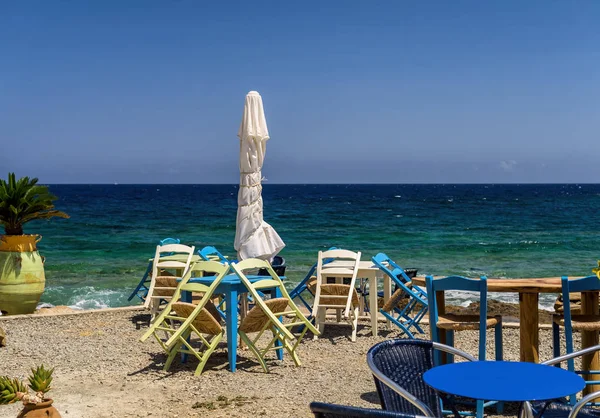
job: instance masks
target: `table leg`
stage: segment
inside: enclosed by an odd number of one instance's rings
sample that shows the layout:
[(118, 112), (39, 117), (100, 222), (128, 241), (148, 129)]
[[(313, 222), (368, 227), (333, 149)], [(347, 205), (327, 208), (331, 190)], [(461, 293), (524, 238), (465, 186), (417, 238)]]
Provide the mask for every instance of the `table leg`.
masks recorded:
[(377, 279), (376, 275), (370, 275), (369, 280), (369, 306), (371, 318), (372, 334), (375, 338), (378, 334), (378, 308), (378, 294)]
[(539, 314), (538, 310), (539, 300), (539, 293), (519, 293), (520, 319), (520, 361), (539, 363)]
[(232, 289), (226, 293), (226, 331), (227, 335), (228, 357), (231, 372), (236, 372), (237, 350), (237, 331), (238, 325), (237, 321), (238, 311), (238, 294), (237, 290)]
[[(278, 360), (283, 360), (283, 348), (281, 348), (276, 350), (276, 353)], [(283, 297), (279, 288), (275, 288), (274, 290), (275, 294), (275, 298), (278, 298)], [(274, 343), (276, 347), (282, 347), (282, 343), (278, 340)], [(281, 321), (283, 321), (283, 317), (281, 317), (277, 318)]]
[[(598, 292), (582, 292), (581, 297), (581, 307), (583, 315), (599, 315), (599, 296)], [(589, 354), (582, 357), (582, 370), (600, 370), (600, 354), (597, 352)], [(581, 331), (582, 349), (594, 346), (599, 344), (600, 340), (598, 331)], [(600, 381), (599, 384), (589, 385), (584, 388), (583, 394), (586, 395), (600, 390)], [(583, 376), (586, 381), (600, 380), (600, 375), (593, 374)]]

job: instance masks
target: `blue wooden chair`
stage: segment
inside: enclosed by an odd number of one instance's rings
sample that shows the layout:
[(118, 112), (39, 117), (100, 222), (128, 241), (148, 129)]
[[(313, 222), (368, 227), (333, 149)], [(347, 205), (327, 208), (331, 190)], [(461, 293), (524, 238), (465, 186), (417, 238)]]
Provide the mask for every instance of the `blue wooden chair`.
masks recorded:
[[(392, 280), (396, 287), (396, 289), (390, 298), (380, 310), (382, 314), (411, 338), (415, 338), (411, 329), (418, 333), (424, 333), (418, 324), (428, 311), (427, 293), (417, 286), (411, 284), (411, 280), (400, 266), (383, 253), (379, 253), (371, 259), (375, 265)], [(407, 303), (403, 306), (398, 305), (402, 301)]]
[[(433, 276), (426, 276), (426, 282), (429, 305), (429, 316), (432, 341), (441, 342), (440, 336), (441, 332), (445, 332), (447, 345), (454, 346), (454, 332), (465, 330), (479, 330), (479, 360), (486, 360), (486, 342), (487, 328), (495, 328), (495, 360), (502, 360), (503, 356), (502, 335), (502, 316), (487, 317), (487, 278), (483, 275), (479, 280), (456, 276), (451, 276), (434, 280)], [(453, 290), (479, 292), (480, 315), (463, 315), (439, 313), (436, 296), (437, 292), (444, 292)], [(476, 417), (483, 418), (483, 408), (496, 403), (498, 412), (502, 412), (503, 404), (499, 402), (485, 402), (478, 399)], [(442, 364), (441, 355), (437, 352), (434, 359), (436, 365)], [(453, 361), (453, 356), (447, 356), (448, 361)]]
[(379, 409), (365, 408), (316, 402), (312, 402), (309, 407), (316, 418), (367, 418), (371, 417), (406, 418), (415, 418), (419, 416), (418, 415), (401, 413)]
[[(595, 275), (582, 278), (569, 280), (565, 275), (561, 279), (563, 306), (563, 315), (553, 315), (553, 351), (555, 357), (560, 357), (561, 353), (560, 340), (560, 330), (563, 326), (565, 331), (566, 351), (567, 355), (574, 353), (573, 340), (573, 331), (600, 331), (600, 315), (573, 315), (571, 308), (570, 294), (575, 292), (600, 291), (600, 279)], [(583, 374), (581, 371), (576, 371), (573, 358), (567, 359), (567, 367), (570, 371)], [(589, 375), (599, 375), (600, 371), (596, 370), (592, 370), (584, 374)], [(575, 395), (569, 396), (569, 404), (574, 405), (576, 401)], [(586, 384), (592, 384), (591, 379), (587, 379)]]
[(217, 257), (218, 257), (218, 261), (222, 263), (223, 264), (229, 264), (229, 263), (228, 259), (213, 246), (206, 246), (197, 252), (201, 259), (205, 261), (211, 261), (211, 257), (210, 256)]
[[(145, 302), (146, 296), (149, 290), (149, 286), (151, 282), (152, 262), (149, 262), (146, 270), (142, 278), (128, 298), (128, 301), (130, 301), (137, 296), (144, 304)], [(159, 245), (163, 246), (169, 244), (180, 244), (180, 240), (175, 238), (166, 238), (159, 241)]]

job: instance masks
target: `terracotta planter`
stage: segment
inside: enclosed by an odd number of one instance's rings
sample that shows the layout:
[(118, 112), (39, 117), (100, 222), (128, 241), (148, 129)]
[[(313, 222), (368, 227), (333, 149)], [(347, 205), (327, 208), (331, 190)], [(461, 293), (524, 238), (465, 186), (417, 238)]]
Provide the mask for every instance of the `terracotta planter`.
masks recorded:
[(37, 250), (36, 244), (42, 239), (42, 236), (37, 234), (32, 235), (4, 235), (0, 236), (0, 251), (5, 252), (32, 252)]
[(61, 418), (61, 416), (56, 408), (52, 407), (53, 399), (48, 399), (43, 402), (38, 404), (29, 404), (25, 405), (23, 409), (17, 417), (18, 418)]

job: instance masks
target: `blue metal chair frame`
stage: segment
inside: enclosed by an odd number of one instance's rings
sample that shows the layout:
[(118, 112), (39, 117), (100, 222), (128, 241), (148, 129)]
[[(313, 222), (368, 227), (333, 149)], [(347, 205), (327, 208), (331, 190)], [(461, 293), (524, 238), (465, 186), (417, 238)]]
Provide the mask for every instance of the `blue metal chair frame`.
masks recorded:
[[(480, 303), (479, 328), (479, 348), (478, 358), (482, 361), (486, 360), (487, 310), (487, 279), (484, 275), (478, 280), (468, 278), (460, 276), (451, 276), (434, 280), (429, 274), (426, 278), (427, 293), (429, 302), (429, 315), (432, 341), (439, 343), (440, 340), (439, 330), (437, 326), (439, 318), (436, 296), (436, 292), (443, 292), (451, 290), (471, 291), (479, 293)], [(503, 355), (502, 338), (502, 324), (501, 322), (495, 326), (495, 354), (496, 360), (502, 360)], [(488, 402), (481, 400), (476, 400), (476, 418), (483, 418), (483, 411), (485, 407), (495, 404), (499, 413), (503, 411), (503, 403), (494, 401)], [(446, 334), (446, 343), (450, 346), (454, 345), (454, 330), (445, 330)], [(442, 364), (440, 352), (435, 352), (434, 357), (434, 363), (438, 365)], [(449, 355), (447, 358), (449, 362), (453, 362), (453, 356)]]
[[(149, 262), (148, 266), (142, 278), (128, 298), (128, 301), (130, 301), (137, 296), (143, 303), (149, 290), (149, 285), (151, 281), (150, 275), (152, 271), (152, 262)], [(159, 241), (159, 245), (176, 244), (180, 244), (180, 240), (175, 238), (166, 238)]]
[(395, 307), (392, 311), (396, 313), (396, 316), (382, 309), (379, 310), (383, 315), (398, 327), (411, 338), (415, 338), (410, 328), (414, 328), (419, 333), (423, 334), (424, 332), (419, 325), (419, 323), (428, 311), (427, 293), (417, 286), (408, 287), (407, 285), (411, 280), (400, 266), (392, 260), (384, 253), (379, 253), (372, 258), (373, 263), (388, 276), (402, 293), (409, 297), (410, 301), (402, 308)]
[[(566, 346), (566, 355), (574, 353), (573, 340), (573, 328), (572, 323), (573, 317), (571, 310), (570, 293), (593, 291), (600, 291), (600, 280), (596, 275), (593, 275), (581, 278), (569, 280), (568, 276), (562, 276), (561, 282), (563, 305), (563, 309)], [(560, 346), (560, 326), (553, 320), (553, 352), (555, 357), (560, 357), (561, 353)], [(569, 371), (582, 375), (599, 375), (600, 371), (596, 370), (592, 370), (585, 372), (575, 369), (574, 361), (572, 357), (567, 360), (567, 367)], [(576, 402), (576, 396), (574, 394), (569, 397), (569, 403), (574, 406)], [(598, 384), (598, 381), (586, 380), (586, 385)]]
[(370, 408), (362, 408), (350, 406), (324, 403), (318, 402), (312, 402), (310, 405), (311, 412), (314, 414), (315, 418), (366, 418), (370, 417), (395, 418), (416, 418), (421, 416), (409, 414)]

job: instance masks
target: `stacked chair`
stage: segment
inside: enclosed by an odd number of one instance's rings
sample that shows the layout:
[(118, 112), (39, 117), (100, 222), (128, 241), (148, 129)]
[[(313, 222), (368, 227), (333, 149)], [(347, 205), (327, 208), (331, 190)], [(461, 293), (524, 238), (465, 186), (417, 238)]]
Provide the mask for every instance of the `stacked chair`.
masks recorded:
[(220, 262), (224, 264), (229, 264), (228, 259), (213, 246), (206, 246), (199, 250), (198, 249), (198, 254), (201, 259), (205, 261), (210, 261), (216, 258)]
[[(319, 333), (309, 320), (305, 317), (292, 300), (280, 278), (269, 263), (263, 260), (255, 259), (248, 259), (231, 265), (233, 271), (245, 285), (255, 304), (254, 306), (242, 320), (238, 328), (239, 335), (256, 357), (266, 373), (268, 369), (265, 359), (268, 351), (285, 349), (298, 367), (301, 363), (296, 351), (302, 338), (308, 330), (317, 336)], [(245, 275), (247, 270), (264, 269), (270, 277), (253, 282)], [(271, 290), (275, 297), (264, 301), (260, 294), (266, 290)], [(259, 346), (261, 338), (266, 332), (270, 332), (271, 337), (266, 344)], [(295, 335), (293, 330), (298, 330), (299, 334)], [(254, 334), (251, 338), (250, 334)]]
[[(158, 316), (140, 340), (144, 341), (153, 335), (168, 355), (164, 370), (168, 370), (177, 354), (178, 353), (191, 354), (200, 360), (194, 375), (200, 375), (211, 355), (224, 335), (224, 329), (221, 324), (221, 318), (211, 300), (214, 291), (228, 272), (230, 267), (215, 261), (202, 261), (194, 264), (185, 274), (170, 301)], [(198, 283), (188, 283), (189, 279), (197, 275), (215, 275), (215, 279), (209, 287)], [(200, 301), (195, 305), (185, 301), (183, 292), (192, 292), (202, 294)], [(199, 347), (193, 347), (191, 339), (192, 335), (199, 339)]]
[(382, 314), (402, 331), (410, 338), (414, 338), (414, 332), (424, 334), (419, 324), (428, 311), (428, 302), (426, 292), (411, 283), (411, 279), (407, 276), (404, 270), (384, 253), (380, 253), (372, 258), (372, 262), (385, 274), (388, 276), (395, 285), (396, 289), (389, 299), (380, 310)]
[[(479, 360), (484, 361), (486, 357), (486, 344), (487, 328), (495, 328), (495, 360), (502, 360), (503, 356), (502, 335), (502, 316), (487, 317), (487, 278), (482, 276), (479, 280), (456, 276), (452, 276), (434, 280), (432, 276), (427, 276), (426, 281), (429, 306), (429, 319), (432, 340), (437, 343), (444, 342), (450, 346), (454, 346), (454, 332), (465, 330), (479, 330)], [(466, 315), (448, 314), (439, 312), (436, 296), (438, 292), (452, 291), (453, 290), (479, 292), (480, 310), (480, 315)], [(502, 412), (503, 404), (499, 402), (485, 402), (478, 399), (476, 417), (483, 418), (483, 408), (496, 403), (498, 412)], [(436, 366), (442, 364), (441, 352), (437, 351), (434, 358)], [(447, 360), (452, 361), (453, 357), (449, 355)], [(442, 334), (446, 339), (442, 342)]]
[[(356, 337), (360, 302), (355, 288), (361, 254), (346, 250), (336, 249), (325, 251), (320, 251), (318, 257), (315, 281), (309, 285), (309, 289), (315, 296), (312, 312), (319, 333), (323, 332), (326, 319), (326, 311), (333, 308), (336, 312), (337, 323), (341, 321), (341, 315), (352, 325), (352, 341), (356, 341)], [(336, 283), (328, 283), (328, 279), (333, 279)], [(343, 283), (345, 278), (349, 284)], [(315, 334), (315, 339), (319, 336)]]
[(182, 277), (189, 269), (194, 253), (194, 247), (180, 244), (157, 245), (153, 263), (151, 281), (148, 292), (145, 298), (144, 307), (150, 308), (153, 319), (160, 308), (161, 304), (171, 299)]
[[(268, 262), (256, 259), (249, 259), (235, 264), (224, 264), (217, 261), (200, 261), (191, 265), (180, 280), (168, 303), (156, 317), (145, 334), (141, 337), (141, 341), (145, 341), (153, 335), (168, 355), (163, 369), (168, 370), (178, 353), (194, 355), (199, 361), (195, 374), (200, 376), (208, 360), (225, 334), (220, 313), (213, 302), (215, 291), (227, 274), (233, 271), (247, 288), (254, 301), (254, 307), (240, 320), (237, 331), (239, 335), (259, 361), (264, 371), (268, 373), (267, 358), (268, 353), (274, 350), (286, 350), (296, 365), (301, 364), (297, 351), (300, 341), (308, 330), (318, 335), (317, 330), (292, 301), (282, 281)], [(249, 280), (244, 271), (264, 268), (270, 276)], [(210, 285), (190, 282), (191, 277), (215, 276)], [(265, 290), (271, 290), (274, 298), (263, 300), (260, 293)], [(192, 294), (201, 296), (196, 303), (190, 303)], [(172, 247), (162, 249), (175, 251)], [(264, 338), (267, 333), (270, 337)]]

